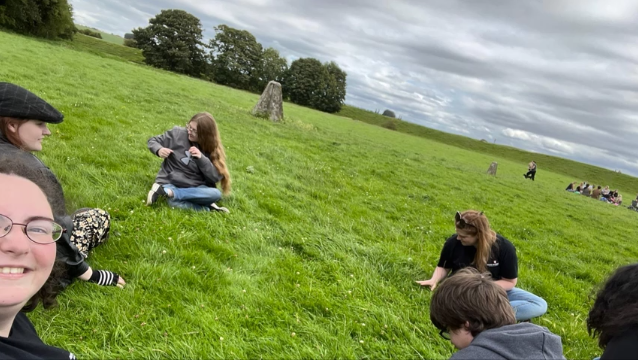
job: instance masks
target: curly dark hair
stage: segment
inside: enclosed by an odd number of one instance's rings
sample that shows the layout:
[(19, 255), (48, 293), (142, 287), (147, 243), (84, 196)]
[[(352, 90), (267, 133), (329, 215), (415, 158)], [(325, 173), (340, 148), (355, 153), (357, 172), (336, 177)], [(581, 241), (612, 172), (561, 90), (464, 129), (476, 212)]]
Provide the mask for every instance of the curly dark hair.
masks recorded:
[(589, 334), (593, 337), (598, 337), (599, 346), (604, 349), (611, 339), (627, 331), (629, 328), (634, 327), (638, 324), (638, 263), (618, 268), (612, 276), (607, 280), (602, 288), (598, 292), (593, 306), (590, 311), (587, 320), (587, 326)]
[[(43, 286), (23, 307), (22, 311), (27, 312), (34, 310), (41, 302), (44, 308), (50, 308), (57, 305), (56, 298), (63, 288), (62, 281), (66, 271), (63, 262), (56, 260), (51, 273)], [(26, 166), (16, 158), (3, 158), (0, 164), (0, 174), (13, 175), (23, 178), (32, 182), (40, 188), (46, 196), (46, 185), (43, 184), (44, 180), (39, 172)], [(51, 201), (47, 197), (47, 201), (51, 207)]]

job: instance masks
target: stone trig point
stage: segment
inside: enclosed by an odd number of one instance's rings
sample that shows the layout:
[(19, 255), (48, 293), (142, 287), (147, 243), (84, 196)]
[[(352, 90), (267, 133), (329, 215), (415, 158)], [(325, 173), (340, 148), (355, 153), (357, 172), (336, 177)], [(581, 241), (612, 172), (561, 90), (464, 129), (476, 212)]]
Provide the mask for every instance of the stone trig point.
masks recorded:
[(272, 121), (279, 121), (283, 119), (283, 105), (282, 88), (280, 83), (274, 81), (270, 81), (263, 92), (258, 102), (252, 110), (252, 114), (256, 116), (270, 119)]
[(487, 174), (495, 176), (497, 172), (497, 162), (492, 162), (487, 171)]

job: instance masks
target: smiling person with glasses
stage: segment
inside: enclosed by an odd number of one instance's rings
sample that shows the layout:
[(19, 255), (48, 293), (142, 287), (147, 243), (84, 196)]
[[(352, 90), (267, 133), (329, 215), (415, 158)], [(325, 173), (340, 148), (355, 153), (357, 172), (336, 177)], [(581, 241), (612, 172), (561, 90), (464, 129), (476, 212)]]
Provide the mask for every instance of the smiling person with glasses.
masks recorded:
[(547, 310), (547, 303), (541, 298), (531, 293), (515, 287), (518, 279), (518, 262), (515, 247), (509, 240), (493, 231), (486, 216), (481, 212), (469, 210), (462, 213), (458, 211), (455, 216), (455, 223), (456, 233), (447, 239), (442, 249), (438, 264), (430, 280), (415, 281), (422, 286), (429, 286), (433, 291), (437, 284), (451, 273), (452, 275), (462, 268), (472, 267), (481, 272), (489, 272), (495, 282), (505, 290), (518, 321), (526, 320), (543, 315)]
[(44, 344), (38, 335), (33, 325), (24, 312), (33, 311), (41, 302), (45, 308), (53, 307), (60, 283), (60, 270), (56, 263), (56, 241), (60, 240), (65, 231), (62, 226), (55, 222), (52, 209), (42, 189), (31, 180), (0, 169), (0, 247), (0, 359), (75, 359), (74, 355), (62, 349)]
[(458, 360), (470, 359), (474, 360), (533, 359), (564, 359), (561, 338), (550, 332), (547, 328), (528, 323), (517, 323), (505, 290), (491, 279), (490, 273), (481, 273), (470, 267), (457, 272), (454, 276), (444, 280), (434, 292), (430, 306), (430, 320), (440, 330), (439, 335), (448, 340), (459, 350), (450, 358)]
[(115, 286), (124, 287), (125, 280), (115, 273), (104, 270), (93, 270), (85, 260), (91, 250), (107, 240), (110, 232), (110, 215), (106, 211), (96, 208), (84, 208), (77, 211), (72, 215), (67, 214), (64, 192), (55, 174), (40, 160), (32, 153), (42, 151), (42, 140), (51, 134), (48, 125), (62, 123), (65, 117), (51, 105), (33, 93), (15, 84), (0, 82), (0, 166), (13, 171), (23, 168), (35, 171), (38, 175), (38, 183), (47, 196), (52, 207), (55, 221), (63, 225), (69, 231), (62, 234), (62, 238), (57, 244), (57, 258), (66, 263), (66, 274), (61, 283), (66, 287), (77, 278), (104, 286)]
[[(186, 209), (193, 209), (199, 211), (219, 211), (229, 213), (228, 208), (217, 206), (223, 195), (229, 195), (231, 188), (231, 179), (226, 163), (226, 157), (218, 127), (212, 115), (205, 112), (196, 114), (184, 127), (175, 127), (161, 135), (155, 136), (149, 139), (147, 145), (149, 150), (155, 155), (164, 159), (150, 191), (147, 196), (147, 206), (155, 203), (160, 196), (167, 197), (169, 206)], [(221, 192), (217, 187), (218, 182), (221, 186)]]

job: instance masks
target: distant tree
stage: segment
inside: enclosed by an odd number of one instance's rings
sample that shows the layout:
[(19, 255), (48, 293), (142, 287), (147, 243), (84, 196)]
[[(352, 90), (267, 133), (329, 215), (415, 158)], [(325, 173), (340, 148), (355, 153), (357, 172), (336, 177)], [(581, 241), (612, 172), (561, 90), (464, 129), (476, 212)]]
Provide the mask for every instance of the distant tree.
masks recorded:
[(21, 33), (39, 37), (72, 39), (74, 34), (77, 30), (73, 22), (73, 11), (72, 7), (67, 0), (5, 0), (3, 5), (0, 5), (0, 27), (4, 27)]
[(216, 34), (215, 38), (211, 40), (209, 46), (211, 51), (209, 56), (212, 64), (213, 78), (217, 83), (230, 86), (235, 88), (260, 92), (260, 71), (262, 67), (262, 46), (251, 33), (245, 30), (238, 30), (222, 24), (215, 28)]
[(390, 110), (386, 109), (383, 113), (382, 115), (387, 117), (396, 118), (396, 116), (394, 112)]
[(137, 43), (134, 39), (124, 39), (123, 44), (125, 46), (133, 48), (138, 48)]
[(326, 112), (333, 113), (339, 112), (345, 100), (346, 94), (346, 79), (347, 75), (335, 62), (331, 62), (324, 65), (327, 71), (329, 77), (327, 81), (324, 95), (321, 102), (322, 104), (319, 109)]
[(323, 65), (319, 60), (312, 58), (301, 58), (292, 62), (290, 67), (284, 77), (283, 83), (284, 97), (297, 104), (332, 113), (338, 112), (341, 108), (345, 99), (346, 74), (333, 62)]
[(124, 37), (124, 39), (134, 39), (134, 35), (131, 33), (126, 33)]
[(197, 77), (203, 77), (207, 71), (205, 56), (201, 22), (198, 18), (185, 11), (172, 9), (164, 10), (149, 21), (150, 25), (145, 28), (137, 28), (132, 31), (135, 40), (140, 48), (147, 64), (160, 68)]
[(79, 30), (78, 32), (83, 34), (89, 36), (97, 38), (102, 39), (102, 36), (100, 32), (89, 30), (91, 29), (81, 29), (83, 30)]
[(286, 59), (281, 57), (278, 51), (271, 47), (264, 50), (261, 57), (261, 61), (258, 74), (258, 90), (261, 91), (266, 87), (269, 81), (276, 81), (282, 83), (284, 75), (288, 69), (288, 64)]
[(315, 108), (318, 104), (318, 100), (325, 88), (329, 76), (326, 69), (319, 60), (312, 58), (301, 58), (292, 62), (289, 69), (284, 78), (283, 91), (284, 97), (297, 104), (308, 107)]

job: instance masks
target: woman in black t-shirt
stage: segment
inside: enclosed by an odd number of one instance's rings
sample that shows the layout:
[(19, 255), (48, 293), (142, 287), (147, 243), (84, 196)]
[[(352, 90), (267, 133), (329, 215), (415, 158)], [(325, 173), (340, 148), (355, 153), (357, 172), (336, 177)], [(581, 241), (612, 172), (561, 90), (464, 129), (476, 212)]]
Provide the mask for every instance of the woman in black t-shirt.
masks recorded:
[(438, 283), (451, 273), (453, 274), (460, 269), (467, 267), (473, 267), (482, 272), (490, 272), (494, 281), (506, 290), (510, 303), (514, 309), (517, 320), (526, 320), (543, 315), (547, 309), (547, 304), (543, 299), (529, 292), (516, 288), (518, 273), (518, 265), (515, 247), (510, 241), (494, 232), (490, 227), (487, 217), (481, 212), (469, 210), (462, 213), (457, 212), (455, 218), (456, 233), (447, 239), (443, 247), (438, 264), (431, 279), (416, 282), (422, 286), (429, 286), (433, 290)]
[(61, 349), (44, 344), (37, 334), (35, 329), (24, 312), (34, 310), (41, 301), (46, 308), (55, 304), (56, 287), (60, 285), (59, 273), (53, 268), (56, 261), (56, 242), (66, 230), (54, 221), (52, 209), (42, 189), (34, 181), (38, 175), (19, 168), (20, 177), (6, 170), (7, 162), (2, 162), (0, 166), (0, 239), (0, 359), (75, 359), (74, 355)]

